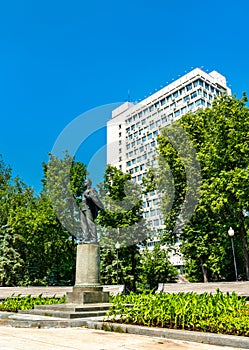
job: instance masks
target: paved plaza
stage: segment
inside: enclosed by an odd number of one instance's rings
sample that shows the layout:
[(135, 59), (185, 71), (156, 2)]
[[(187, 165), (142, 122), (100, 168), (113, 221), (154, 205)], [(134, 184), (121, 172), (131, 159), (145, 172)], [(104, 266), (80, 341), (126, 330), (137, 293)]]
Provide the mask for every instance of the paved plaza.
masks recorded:
[[(231, 293), (234, 291), (239, 295), (249, 296), (249, 280), (244, 282), (226, 282), (204, 283), (171, 283), (159, 284), (158, 291), (164, 290), (163, 291), (168, 293), (189, 292), (204, 293), (202, 292), (214, 293), (218, 288), (223, 292), (227, 292)], [(51, 297), (55, 295), (58, 297), (60, 297), (66, 294), (66, 292), (71, 292), (73, 287), (67, 286), (55, 286), (35, 287), (0, 287), (0, 300), (4, 299), (9, 296), (21, 294), (22, 295), (29, 295), (36, 296), (41, 294), (45, 297), (46, 295)], [(105, 285), (104, 288), (105, 291)]]
[[(57, 350), (61, 349), (68, 350), (84, 349), (91, 350), (112, 350), (125, 349), (130, 350), (149, 349), (157, 350), (161, 349), (174, 350), (238, 350), (244, 348), (249, 348), (249, 338), (240, 337), (226, 336), (209, 334), (204, 340), (198, 340), (199, 336), (206, 337), (200, 333), (195, 332), (190, 336), (185, 337), (182, 331), (172, 331), (175, 332), (181, 332), (181, 336), (168, 333), (162, 337), (158, 332), (149, 332), (137, 329), (133, 332), (126, 333), (108, 332), (96, 329), (94, 322), (98, 321), (89, 319), (89, 328), (76, 326), (63, 328), (52, 328), (49, 325), (53, 318), (32, 315), (5, 313), (1, 312), (0, 319), (0, 350), (37, 350), (46, 349)], [(165, 292), (172, 293), (193, 291), (198, 293), (209, 292), (215, 292), (218, 288), (223, 292), (230, 292), (234, 291), (240, 295), (244, 295), (249, 296), (249, 282), (226, 282), (222, 283), (176, 283), (160, 285), (159, 287)], [(59, 297), (72, 290), (72, 287), (56, 287), (0, 287), (0, 300), (12, 295), (32, 295), (55, 296)], [(42, 323), (43, 318), (51, 320), (43, 327), (39, 328), (34, 326), (34, 322)], [(207, 343), (218, 344), (220, 345), (210, 345)]]
[(84, 328), (48, 329), (15, 328), (7, 327), (0, 327), (0, 350), (57, 350), (115, 350), (166, 350), (238, 350), (239, 348), (216, 346), (204, 344), (180, 341), (174, 341), (160, 338), (129, 334), (118, 333), (93, 330)]

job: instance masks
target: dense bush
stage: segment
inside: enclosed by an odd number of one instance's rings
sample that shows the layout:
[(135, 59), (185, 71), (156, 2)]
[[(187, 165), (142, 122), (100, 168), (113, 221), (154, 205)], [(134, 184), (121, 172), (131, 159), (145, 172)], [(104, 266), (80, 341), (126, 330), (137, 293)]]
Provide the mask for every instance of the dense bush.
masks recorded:
[(164, 293), (160, 294), (146, 293), (139, 294), (131, 293), (128, 295), (119, 295), (113, 298), (113, 306), (109, 313), (113, 320), (117, 322), (147, 326), (162, 327), (174, 329), (181, 329), (199, 331), (212, 332), (225, 334), (249, 336), (249, 309), (245, 298), (240, 298), (236, 293), (228, 294), (224, 294), (218, 290), (215, 294), (202, 293), (204, 294), (188, 293), (168, 294)]
[(42, 297), (42, 294), (36, 297), (33, 297), (30, 295), (24, 297), (20, 295), (16, 296), (17, 297), (12, 296), (5, 299), (0, 305), (0, 311), (7, 311), (16, 312), (19, 310), (24, 310), (33, 309), (35, 305), (54, 304), (58, 304), (65, 303), (66, 299), (66, 297), (64, 296), (60, 298), (55, 297), (57, 296), (51, 297)]

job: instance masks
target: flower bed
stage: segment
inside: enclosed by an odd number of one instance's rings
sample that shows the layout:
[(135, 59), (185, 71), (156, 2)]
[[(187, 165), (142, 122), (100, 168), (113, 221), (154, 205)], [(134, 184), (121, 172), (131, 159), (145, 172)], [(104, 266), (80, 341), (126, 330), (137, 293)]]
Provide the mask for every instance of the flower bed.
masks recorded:
[(113, 305), (108, 315), (115, 322), (153, 327), (158, 327), (218, 333), (245, 336), (249, 336), (249, 309), (245, 298), (240, 298), (236, 293), (228, 294), (224, 294), (218, 290), (214, 294), (202, 293), (204, 294), (190, 293), (166, 294), (168, 293), (157, 294), (145, 292), (140, 294), (131, 293), (127, 295), (119, 295), (112, 298)]
[(16, 296), (12, 296), (7, 298), (1, 303), (0, 304), (0, 311), (5, 311), (16, 312), (19, 310), (24, 310), (33, 309), (35, 305), (54, 304), (58, 304), (65, 303), (66, 299), (66, 297), (64, 296), (60, 298), (56, 298), (56, 296), (52, 297), (42, 297), (42, 294), (36, 297), (33, 297), (30, 295), (24, 297), (20, 295)]

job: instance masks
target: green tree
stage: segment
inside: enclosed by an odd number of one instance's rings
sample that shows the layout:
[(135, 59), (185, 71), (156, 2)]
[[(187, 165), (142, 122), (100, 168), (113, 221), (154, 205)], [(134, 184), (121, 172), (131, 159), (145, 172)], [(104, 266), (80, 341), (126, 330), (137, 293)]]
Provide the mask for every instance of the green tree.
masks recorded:
[(9, 286), (13, 286), (18, 284), (20, 280), (21, 272), (24, 265), (24, 261), (22, 259), (20, 254), (15, 246), (15, 241), (21, 238), (17, 235), (12, 235), (11, 228), (7, 225), (2, 225), (0, 228), (0, 283), (3, 287), (7, 285)]
[(77, 237), (81, 233), (80, 218), (80, 207), (84, 188), (84, 184), (87, 174), (86, 166), (80, 162), (76, 162), (72, 156), (71, 157), (66, 151), (63, 158), (59, 158), (51, 154), (48, 164), (43, 163), (44, 173), (44, 177), (43, 181), (45, 194), (50, 198), (52, 206), (56, 215), (62, 224), (73, 237)]
[[(82, 163), (74, 162), (72, 158), (66, 155), (64, 159), (58, 159), (53, 156), (50, 165), (43, 164), (44, 171), (43, 190), (39, 196), (34, 196), (33, 192), (28, 188), (21, 184), (16, 182), (9, 200), (8, 221), (13, 234), (21, 236), (22, 240), (15, 242), (15, 246), (24, 262), (22, 273), (19, 284), (72, 284), (74, 280), (75, 269), (76, 247), (74, 236), (61, 225), (59, 214), (65, 219), (68, 218), (69, 222), (72, 226), (79, 210), (78, 203), (81, 201), (80, 194), (83, 189), (83, 185), (86, 172), (85, 167)], [(59, 220), (55, 214), (54, 207), (58, 204), (57, 208), (62, 209), (62, 212), (55, 212), (59, 216)], [(76, 211), (71, 211), (72, 207), (69, 205), (73, 202)], [(55, 184), (56, 189), (50, 184)], [(70, 217), (71, 213), (74, 217)]]
[[(244, 268), (239, 264), (240, 273), (249, 279), (248, 245), (247, 240), (248, 230), (247, 217), (243, 214), (249, 207), (248, 193), (249, 175), (248, 169), (249, 161), (249, 110), (246, 104), (247, 99), (245, 94), (241, 100), (230, 96), (223, 96), (214, 101), (212, 108), (198, 111), (194, 114), (186, 114), (172, 127), (164, 130), (158, 138), (160, 155), (169, 165), (173, 175), (175, 188), (173, 204), (169, 213), (165, 209), (166, 223), (166, 236), (173, 238), (180, 234), (182, 242), (182, 249), (187, 259), (199, 260), (199, 265), (202, 270), (204, 281), (208, 281), (209, 278), (214, 279), (231, 278), (231, 270), (227, 267), (232, 265), (231, 247), (227, 231), (231, 225), (237, 233), (235, 237), (236, 248), (242, 247), (243, 256), (237, 255), (243, 259)], [(186, 202), (186, 193), (189, 189), (186, 179), (185, 163), (191, 159), (187, 151), (183, 157), (184, 151), (181, 147), (181, 139), (178, 140), (179, 147), (177, 151), (173, 146), (168, 136), (178, 126), (185, 130), (196, 151), (198, 160), (201, 166), (202, 182), (200, 189), (200, 199), (191, 220), (183, 227), (175, 225)], [(167, 208), (168, 199), (164, 198), (164, 208)]]
[[(101, 195), (105, 209), (99, 215), (97, 221), (99, 226), (101, 251), (101, 275), (104, 282), (117, 282), (126, 285), (126, 289), (131, 290), (136, 290), (136, 282), (138, 278), (139, 250), (138, 244), (142, 244), (148, 237), (150, 232), (145, 223), (143, 218), (142, 201), (142, 195), (141, 190), (131, 179), (131, 175), (124, 173), (115, 167), (108, 165), (105, 172), (104, 178), (104, 182), (99, 186)], [(121, 245), (118, 251), (118, 260), (116, 257), (115, 245), (117, 242)]]
[(4, 164), (2, 157), (0, 157), (0, 235), (1, 236), (0, 243), (0, 257), (1, 281), (2, 285), (15, 285), (19, 283), (22, 277), (22, 273), (24, 269), (25, 263), (22, 257), (22, 249), (23, 237), (17, 232), (15, 232), (12, 226), (12, 222), (11, 217), (22, 208), (26, 206), (33, 197), (33, 190), (27, 186), (17, 177), (13, 178), (12, 175), (12, 169)]
[(174, 282), (178, 274), (177, 269), (170, 263), (167, 250), (161, 247), (160, 243), (156, 243), (152, 250), (150, 250), (146, 247), (141, 253), (140, 260), (141, 258), (141, 264), (139, 278), (140, 276), (141, 285), (143, 288), (156, 289), (159, 283)]

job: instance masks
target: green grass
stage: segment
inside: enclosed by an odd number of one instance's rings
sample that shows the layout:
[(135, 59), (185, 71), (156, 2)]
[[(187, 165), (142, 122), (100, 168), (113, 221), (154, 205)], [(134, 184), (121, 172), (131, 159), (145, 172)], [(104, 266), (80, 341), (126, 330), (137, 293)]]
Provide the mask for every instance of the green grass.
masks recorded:
[(43, 297), (42, 294), (36, 297), (32, 297), (31, 295), (25, 296), (26, 297), (20, 295), (16, 296), (12, 296), (7, 298), (1, 303), (0, 304), (0, 311), (5, 311), (16, 312), (19, 310), (24, 310), (33, 309), (35, 305), (54, 304), (58, 304), (65, 303), (66, 301), (66, 297), (64, 296), (60, 298), (55, 297), (57, 296), (49, 297)]
[(228, 294), (224, 294), (218, 290), (214, 294), (202, 293), (204, 294), (188, 293), (168, 294), (164, 293), (160, 294), (155, 294), (152, 292), (146, 292), (139, 294), (131, 293), (127, 295), (119, 295), (113, 298), (113, 305), (109, 313), (116, 322), (146, 326), (209, 332), (227, 334), (245, 336), (249, 336), (249, 309), (245, 298), (240, 298), (236, 293)]

